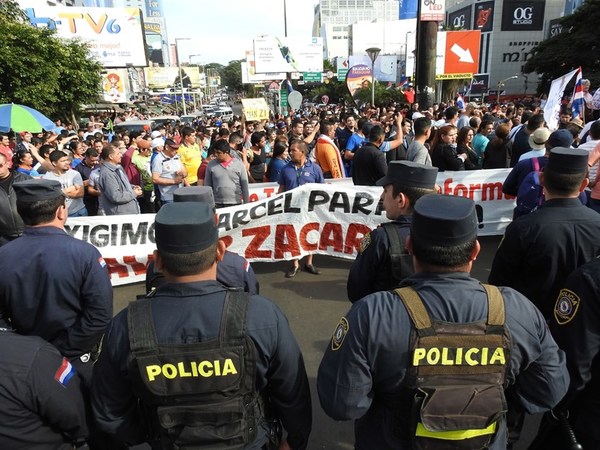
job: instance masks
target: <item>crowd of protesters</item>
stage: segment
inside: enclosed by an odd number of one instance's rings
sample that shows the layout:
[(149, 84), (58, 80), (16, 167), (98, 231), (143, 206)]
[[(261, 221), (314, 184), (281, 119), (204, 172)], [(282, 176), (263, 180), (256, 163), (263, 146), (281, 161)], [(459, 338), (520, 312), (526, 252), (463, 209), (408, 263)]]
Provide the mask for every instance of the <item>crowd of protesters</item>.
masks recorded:
[[(172, 201), (172, 192), (179, 187), (209, 184), (214, 190), (218, 206), (230, 206), (248, 201), (248, 183), (279, 182), (281, 170), (290, 159), (289, 148), (292, 140), (301, 140), (308, 145), (310, 159), (320, 166), (325, 178), (352, 177), (355, 184), (371, 185), (386, 172), (388, 163), (397, 160), (408, 160), (435, 166), (440, 170), (476, 170), (514, 167), (523, 154), (544, 148), (544, 142), (533, 139), (535, 130), (545, 126), (541, 107), (519, 103), (480, 105), (475, 103), (459, 104), (450, 101), (422, 109), (417, 104), (390, 104), (379, 107), (366, 106), (359, 111), (355, 107), (340, 105), (315, 106), (309, 103), (290, 115), (271, 115), (269, 120), (251, 121), (236, 115), (229, 121), (200, 114), (191, 123), (167, 122), (156, 127), (130, 132), (118, 125), (137, 119), (151, 119), (132, 109), (112, 117), (103, 115), (87, 117), (87, 124), (78, 129), (58, 121), (56, 132), (1, 134), (0, 150), (12, 170), (33, 177), (56, 179), (62, 183), (70, 216), (154, 213), (164, 204)], [(559, 126), (573, 136), (571, 146), (577, 147), (582, 137), (593, 140), (588, 130), (584, 137), (582, 119), (573, 119), (566, 105), (561, 111)], [(591, 152), (594, 146), (581, 142)]]

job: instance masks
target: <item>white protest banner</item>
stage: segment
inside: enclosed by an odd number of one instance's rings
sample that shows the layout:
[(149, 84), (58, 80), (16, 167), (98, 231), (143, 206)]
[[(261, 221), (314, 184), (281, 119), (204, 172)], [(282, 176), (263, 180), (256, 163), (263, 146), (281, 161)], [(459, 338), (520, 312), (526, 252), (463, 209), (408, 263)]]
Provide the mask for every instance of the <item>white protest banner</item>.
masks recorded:
[(546, 102), (543, 109), (544, 113), (544, 118), (549, 129), (554, 130), (558, 128), (559, 113), (565, 88), (574, 75), (577, 73), (579, 69), (575, 69), (567, 74), (552, 81), (550, 91)]
[[(251, 203), (219, 209), (219, 233), (230, 251), (236, 252), (251, 261), (273, 261), (294, 259), (312, 253), (352, 259), (358, 250), (362, 237), (387, 219), (379, 204), (382, 187), (354, 186), (350, 178), (326, 184), (308, 184), (288, 192), (277, 194), (278, 185), (274, 183), (252, 184), (250, 194)], [(66, 228), (68, 233), (97, 247), (108, 265), (113, 285), (127, 284), (144, 280), (146, 263), (154, 250), (154, 214), (69, 218)], [(437, 181), (442, 194), (468, 197), (476, 202), (480, 235), (500, 235), (513, 216), (514, 198), (502, 194), (502, 184), (510, 169), (440, 172)]]
[(319, 37), (299, 38), (293, 37), (279, 38), (271, 36), (262, 36), (254, 39), (254, 56), (256, 73), (293, 72), (323, 72), (323, 39)]
[(253, 98), (249, 99), (242, 99), (243, 110), (246, 120), (254, 121), (255, 120), (268, 120), (270, 111), (265, 99), (263, 98)]

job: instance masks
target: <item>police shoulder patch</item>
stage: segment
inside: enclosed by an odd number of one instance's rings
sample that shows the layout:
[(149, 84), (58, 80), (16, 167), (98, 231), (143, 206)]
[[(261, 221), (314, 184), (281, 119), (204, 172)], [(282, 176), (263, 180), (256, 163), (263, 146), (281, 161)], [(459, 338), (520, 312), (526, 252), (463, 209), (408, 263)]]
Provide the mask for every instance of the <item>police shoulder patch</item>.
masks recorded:
[(363, 253), (370, 244), (371, 242), (371, 236), (370, 232), (366, 234), (361, 241), (360, 248), (360, 253)]
[(346, 335), (347, 335), (349, 329), (349, 325), (347, 319), (343, 316), (340, 321), (336, 327), (332, 337), (332, 341), (331, 343), (333, 352), (337, 350), (341, 347)]
[(562, 289), (559, 293), (554, 310), (554, 317), (559, 325), (564, 325), (570, 322), (575, 316), (578, 310), (581, 301), (578, 295), (568, 289)]

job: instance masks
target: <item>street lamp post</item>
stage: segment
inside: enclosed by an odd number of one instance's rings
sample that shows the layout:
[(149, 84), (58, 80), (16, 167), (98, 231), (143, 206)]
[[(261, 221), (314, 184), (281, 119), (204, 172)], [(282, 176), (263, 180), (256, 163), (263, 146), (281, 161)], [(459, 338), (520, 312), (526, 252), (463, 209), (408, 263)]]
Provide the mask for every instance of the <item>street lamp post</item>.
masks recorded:
[(184, 40), (190, 40), (190, 38), (175, 38), (175, 43), (176, 55), (178, 67), (180, 86), (181, 84), (181, 90), (183, 110), (183, 114), (187, 116), (187, 111), (184, 90), (182, 72), (181, 64), (178, 47), (178, 42)]
[(374, 107), (375, 105), (374, 99), (375, 97), (375, 82), (374, 65), (376, 60), (378, 56), (381, 51), (381, 49), (376, 47), (372, 47), (365, 50), (367, 54), (371, 60), (372, 64), (371, 68), (372, 70), (372, 75), (371, 98), (371, 106)]
[(519, 77), (516, 75), (512, 75), (514, 76), (509, 77), (498, 82), (498, 89), (497, 102), (499, 106), (500, 104), (501, 88), (504, 84), (505, 82), (510, 80), (512, 79), (516, 79)]
[[(405, 33), (405, 64), (404, 68), (405, 74), (404, 74), (408, 79), (408, 35), (413, 34), (416, 32), (414, 31), (409, 31)], [(412, 72), (411, 74), (411, 82), (414, 82), (413, 77), (414, 79)]]

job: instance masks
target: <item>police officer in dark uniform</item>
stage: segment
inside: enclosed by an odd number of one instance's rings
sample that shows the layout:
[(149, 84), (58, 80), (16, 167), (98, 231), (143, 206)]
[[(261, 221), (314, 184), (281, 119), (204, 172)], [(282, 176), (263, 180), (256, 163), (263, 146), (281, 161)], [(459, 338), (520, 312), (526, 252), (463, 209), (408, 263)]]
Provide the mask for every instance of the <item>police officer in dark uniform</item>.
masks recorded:
[[(568, 378), (564, 355), (553, 340), (539, 311), (522, 295), (511, 289), (483, 285), (468, 275), (480, 248), (476, 237), (478, 225), (474, 201), (463, 197), (428, 195), (416, 201), (407, 248), (414, 258), (415, 274), (403, 281), (399, 290), (371, 294), (354, 303), (347, 315), (340, 320), (319, 368), (317, 386), (322, 407), (329, 416), (337, 420), (355, 419), (355, 449), (473, 448), (506, 449), (506, 440), (504, 388), (511, 387), (523, 408), (532, 413), (547, 410), (557, 404), (567, 390)], [(476, 447), (462, 446), (481, 439), (486, 442)], [(444, 442), (441, 448), (431, 444), (440, 440)], [(419, 447), (425, 441), (431, 446)]]
[(412, 257), (406, 251), (405, 242), (410, 230), (412, 211), (415, 203), (423, 195), (434, 193), (438, 168), (407, 161), (392, 161), (389, 165), (387, 175), (377, 181), (376, 185), (385, 187), (381, 197), (387, 218), (393, 221), (383, 224), (365, 236), (362, 241), (360, 250), (350, 269), (347, 284), (347, 293), (350, 301), (354, 302), (368, 294), (397, 287), (401, 280), (413, 273)]
[(155, 448), (230, 448), (263, 449), (278, 445), (276, 423), (280, 421), (288, 435), (281, 448), (306, 449), (311, 427), (311, 402), (308, 381), (299, 347), (282, 312), (265, 298), (225, 287), (216, 280), (217, 262), (221, 261), (226, 247), (219, 239), (212, 206), (206, 203), (187, 204), (178, 202), (164, 205), (156, 216), (155, 233), (157, 248), (154, 254), (157, 268), (165, 274), (166, 283), (155, 290), (150, 298), (133, 302), (113, 319), (105, 336), (103, 351), (94, 369), (94, 383), (92, 387), (92, 406), (96, 422), (101, 429), (128, 445), (148, 442)]
[[(600, 430), (598, 426), (600, 419), (600, 257), (580, 267), (569, 275), (557, 297), (550, 326), (553, 336), (561, 349), (565, 351), (571, 381), (568, 392), (558, 410), (568, 410), (568, 419), (573, 428), (576, 437), (585, 450), (600, 448)], [(562, 444), (559, 439), (556, 444)]]
[(56, 181), (32, 179), (13, 184), (17, 197), (17, 209), (26, 226), (22, 236), (0, 248), (0, 313), (9, 318), (14, 329), (20, 334), (40, 336), (56, 347), (75, 367), (88, 385), (91, 378), (92, 364), (96, 358), (101, 338), (112, 316), (113, 306), (113, 293), (106, 264), (98, 250), (90, 244), (69, 236), (64, 228), (68, 215), (60, 183)]
[[(238, 254), (226, 250), (222, 260), (217, 264), (217, 281), (226, 286), (231, 287), (239, 287), (251, 294), (259, 295), (259, 284), (254, 272), (248, 260)], [(215, 210), (215, 203), (212, 188), (203, 186), (191, 186), (177, 189), (173, 194), (174, 202), (204, 202), (213, 206), (213, 210)], [(164, 283), (164, 275), (156, 270), (154, 260), (148, 263), (146, 274), (146, 292), (150, 292)]]
[(600, 255), (600, 215), (581, 204), (577, 197), (588, 185), (588, 151), (558, 147), (551, 150), (547, 164), (540, 176), (540, 181), (544, 188), (546, 201), (537, 211), (514, 220), (508, 227), (494, 259), (489, 277), (489, 282), (496, 285), (505, 285), (515, 289), (528, 298), (539, 308), (547, 319), (551, 318), (554, 305), (553, 302), (563, 285), (567, 275), (581, 265)]
[(76, 376), (72, 365), (50, 344), (37, 336), (21, 336), (3, 324), (0, 327), (0, 363), (2, 370), (0, 383), (0, 449), (53, 449), (68, 450), (84, 444), (88, 433), (80, 378)]

